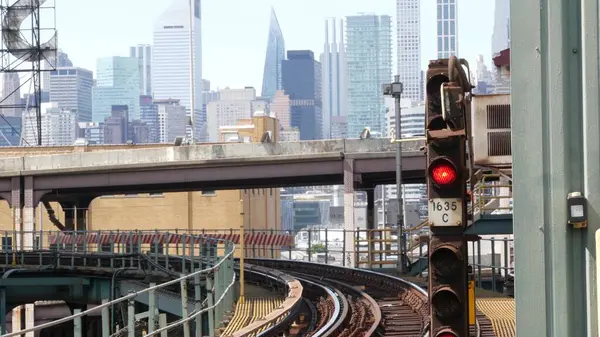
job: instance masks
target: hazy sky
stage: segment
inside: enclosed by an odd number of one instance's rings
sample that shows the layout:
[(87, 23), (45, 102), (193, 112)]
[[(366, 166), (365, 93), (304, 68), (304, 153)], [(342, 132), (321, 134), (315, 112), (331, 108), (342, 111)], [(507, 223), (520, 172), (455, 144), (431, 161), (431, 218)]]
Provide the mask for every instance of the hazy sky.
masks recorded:
[[(322, 52), (324, 40), (324, 18), (329, 17), (341, 17), (363, 12), (395, 16), (395, 0), (202, 0), (203, 77), (211, 81), (212, 88), (252, 86), (260, 90), (268, 31), (270, 7), (274, 7), (283, 32), (287, 49), (312, 49), (316, 57)], [(95, 58), (118, 55), (127, 56), (129, 46), (139, 44), (152, 44), (153, 23), (172, 0), (56, 0), (56, 11), (59, 47), (67, 53), (75, 65), (95, 70)], [(459, 56), (466, 58), (473, 64), (477, 54), (483, 54), (486, 64), (490, 66), (494, 0), (458, 0), (459, 12)], [(435, 18), (436, 0), (421, 0), (422, 66), (426, 67), (428, 60), (436, 57)], [(397, 38), (393, 32), (393, 41)]]

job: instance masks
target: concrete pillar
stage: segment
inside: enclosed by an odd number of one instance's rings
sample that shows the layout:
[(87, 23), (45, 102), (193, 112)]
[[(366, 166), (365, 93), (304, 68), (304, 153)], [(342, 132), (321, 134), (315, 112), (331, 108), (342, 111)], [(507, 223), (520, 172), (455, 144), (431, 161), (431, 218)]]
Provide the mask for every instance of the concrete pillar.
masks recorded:
[(22, 249), (21, 236), (16, 234), (21, 231), (22, 219), (22, 206), (21, 181), (21, 177), (13, 177), (11, 180), (11, 202), (13, 222), (13, 249), (17, 250)]
[[(11, 200), (13, 223), (13, 249), (19, 250), (23, 249), (23, 245), (21, 232), (22, 228), (22, 219), (23, 203), (22, 184), (21, 177), (13, 177), (11, 180)], [(22, 306), (19, 306), (12, 310), (12, 319), (11, 328), (12, 332), (16, 332), (22, 330), (21, 319), (21, 314)]]
[(344, 159), (344, 228), (346, 232), (344, 240), (345, 240), (346, 252), (345, 251), (346, 266), (352, 268), (356, 267), (356, 256), (355, 237), (356, 239), (354, 220), (354, 204), (355, 200), (354, 181), (354, 172), (353, 165), (354, 163), (352, 159)]
[(23, 250), (32, 250), (34, 247), (34, 239), (36, 235), (35, 220), (35, 207), (37, 202), (34, 198), (33, 181), (33, 177), (29, 176), (24, 178), (24, 189), (23, 191), (24, 195), (23, 202), (22, 219), (24, 236), (23, 239)]
[[(23, 241), (24, 250), (33, 250), (36, 235), (35, 220), (35, 206), (39, 203), (35, 198), (33, 184), (33, 176), (28, 176), (24, 178), (24, 187), (23, 194), (24, 192), (23, 205), (23, 230), (24, 234)], [(35, 323), (35, 317), (34, 312), (35, 304), (25, 304), (25, 327), (26, 329), (34, 327)], [(34, 337), (34, 332), (27, 332), (24, 337)]]

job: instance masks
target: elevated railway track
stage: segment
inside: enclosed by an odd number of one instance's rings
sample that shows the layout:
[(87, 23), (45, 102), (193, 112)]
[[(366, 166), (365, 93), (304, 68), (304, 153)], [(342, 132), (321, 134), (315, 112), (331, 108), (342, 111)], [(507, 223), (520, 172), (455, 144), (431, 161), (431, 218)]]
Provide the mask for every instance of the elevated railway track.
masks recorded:
[[(248, 281), (273, 289), (284, 298), (280, 305), (258, 319), (239, 324), (236, 328), (226, 329), (233, 319), (235, 271), (240, 269), (233, 258), (234, 244), (228, 241), (215, 238), (194, 236), (187, 240), (179, 255), (173, 254), (169, 248), (166, 252), (125, 253), (99, 252), (102, 247), (70, 245), (70, 250), (48, 249), (0, 252), (0, 269), (11, 278), (43, 277), (47, 275), (58, 278), (75, 278), (89, 279), (78, 297), (68, 292), (57, 292), (42, 298), (32, 298), (38, 294), (32, 291), (31, 298), (14, 296), (4, 288), (5, 309), (40, 300), (62, 300), (73, 303), (91, 303), (99, 306), (19, 332), (7, 333), (1, 336), (17, 336), (26, 331), (43, 331), (47, 337), (54, 326), (65, 331), (65, 323), (74, 329), (81, 328), (81, 320), (91, 315), (101, 318), (87, 332), (86, 336), (198, 336), (202, 335), (229, 337), (260, 336), (304, 336), (367, 337), (427, 336), (429, 327), (427, 294), (417, 286), (400, 278), (369, 271), (308, 262), (268, 259), (245, 259), (245, 269)], [(94, 241), (85, 239), (83, 243)]]

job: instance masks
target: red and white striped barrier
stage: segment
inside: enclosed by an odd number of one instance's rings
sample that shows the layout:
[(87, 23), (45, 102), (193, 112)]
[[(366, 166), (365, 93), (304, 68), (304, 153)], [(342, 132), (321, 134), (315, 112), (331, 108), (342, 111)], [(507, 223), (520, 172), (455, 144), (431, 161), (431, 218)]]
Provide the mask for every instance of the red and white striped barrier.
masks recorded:
[[(90, 232), (85, 234), (68, 232), (50, 235), (48, 239), (50, 244), (98, 244), (107, 245), (112, 243), (117, 244), (174, 244), (191, 243), (198, 244), (202, 241), (204, 243), (208, 242), (213, 243), (218, 240), (232, 241), (235, 245), (240, 243), (240, 234), (207, 234), (203, 236), (197, 235), (178, 234), (155, 232), (151, 233), (145, 232), (138, 233), (116, 232), (111, 233), (103, 232)], [(245, 245), (272, 246), (290, 246), (294, 245), (294, 236), (285, 234), (255, 233), (245, 233)]]

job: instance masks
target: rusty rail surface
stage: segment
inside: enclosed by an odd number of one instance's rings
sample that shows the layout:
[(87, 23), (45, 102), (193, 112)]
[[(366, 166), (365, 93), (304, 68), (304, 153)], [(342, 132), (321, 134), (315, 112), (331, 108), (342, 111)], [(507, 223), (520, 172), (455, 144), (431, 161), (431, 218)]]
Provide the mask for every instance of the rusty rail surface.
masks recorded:
[[(429, 306), (426, 292), (417, 286), (405, 280), (374, 272), (308, 262), (267, 259), (246, 259), (247, 263), (266, 267), (286, 272), (298, 277), (304, 277), (318, 280), (322, 284), (331, 286), (341, 290), (347, 296), (348, 314), (344, 318), (344, 324), (335, 336), (365, 337), (370, 336), (427, 336), (429, 328)], [(355, 289), (358, 285), (362, 290)]]
[(262, 282), (253, 277), (245, 281), (256, 282), (264, 286), (273, 284), (269, 281), (277, 279), (280, 283), (284, 280), (289, 284), (301, 284), (301, 290), (289, 294), (289, 298), (296, 300), (295, 304), (285, 303), (278, 309), (254, 322), (224, 337), (248, 337), (252, 336), (263, 337), (272, 337), (284, 335), (291, 337), (297, 336), (320, 337), (335, 336), (348, 312), (344, 299), (344, 294), (334, 289), (324, 286), (317, 282), (304, 278), (293, 276), (289, 273), (285, 273), (276, 269), (246, 263), (244, 268), (247, 273), (262, 276)]

